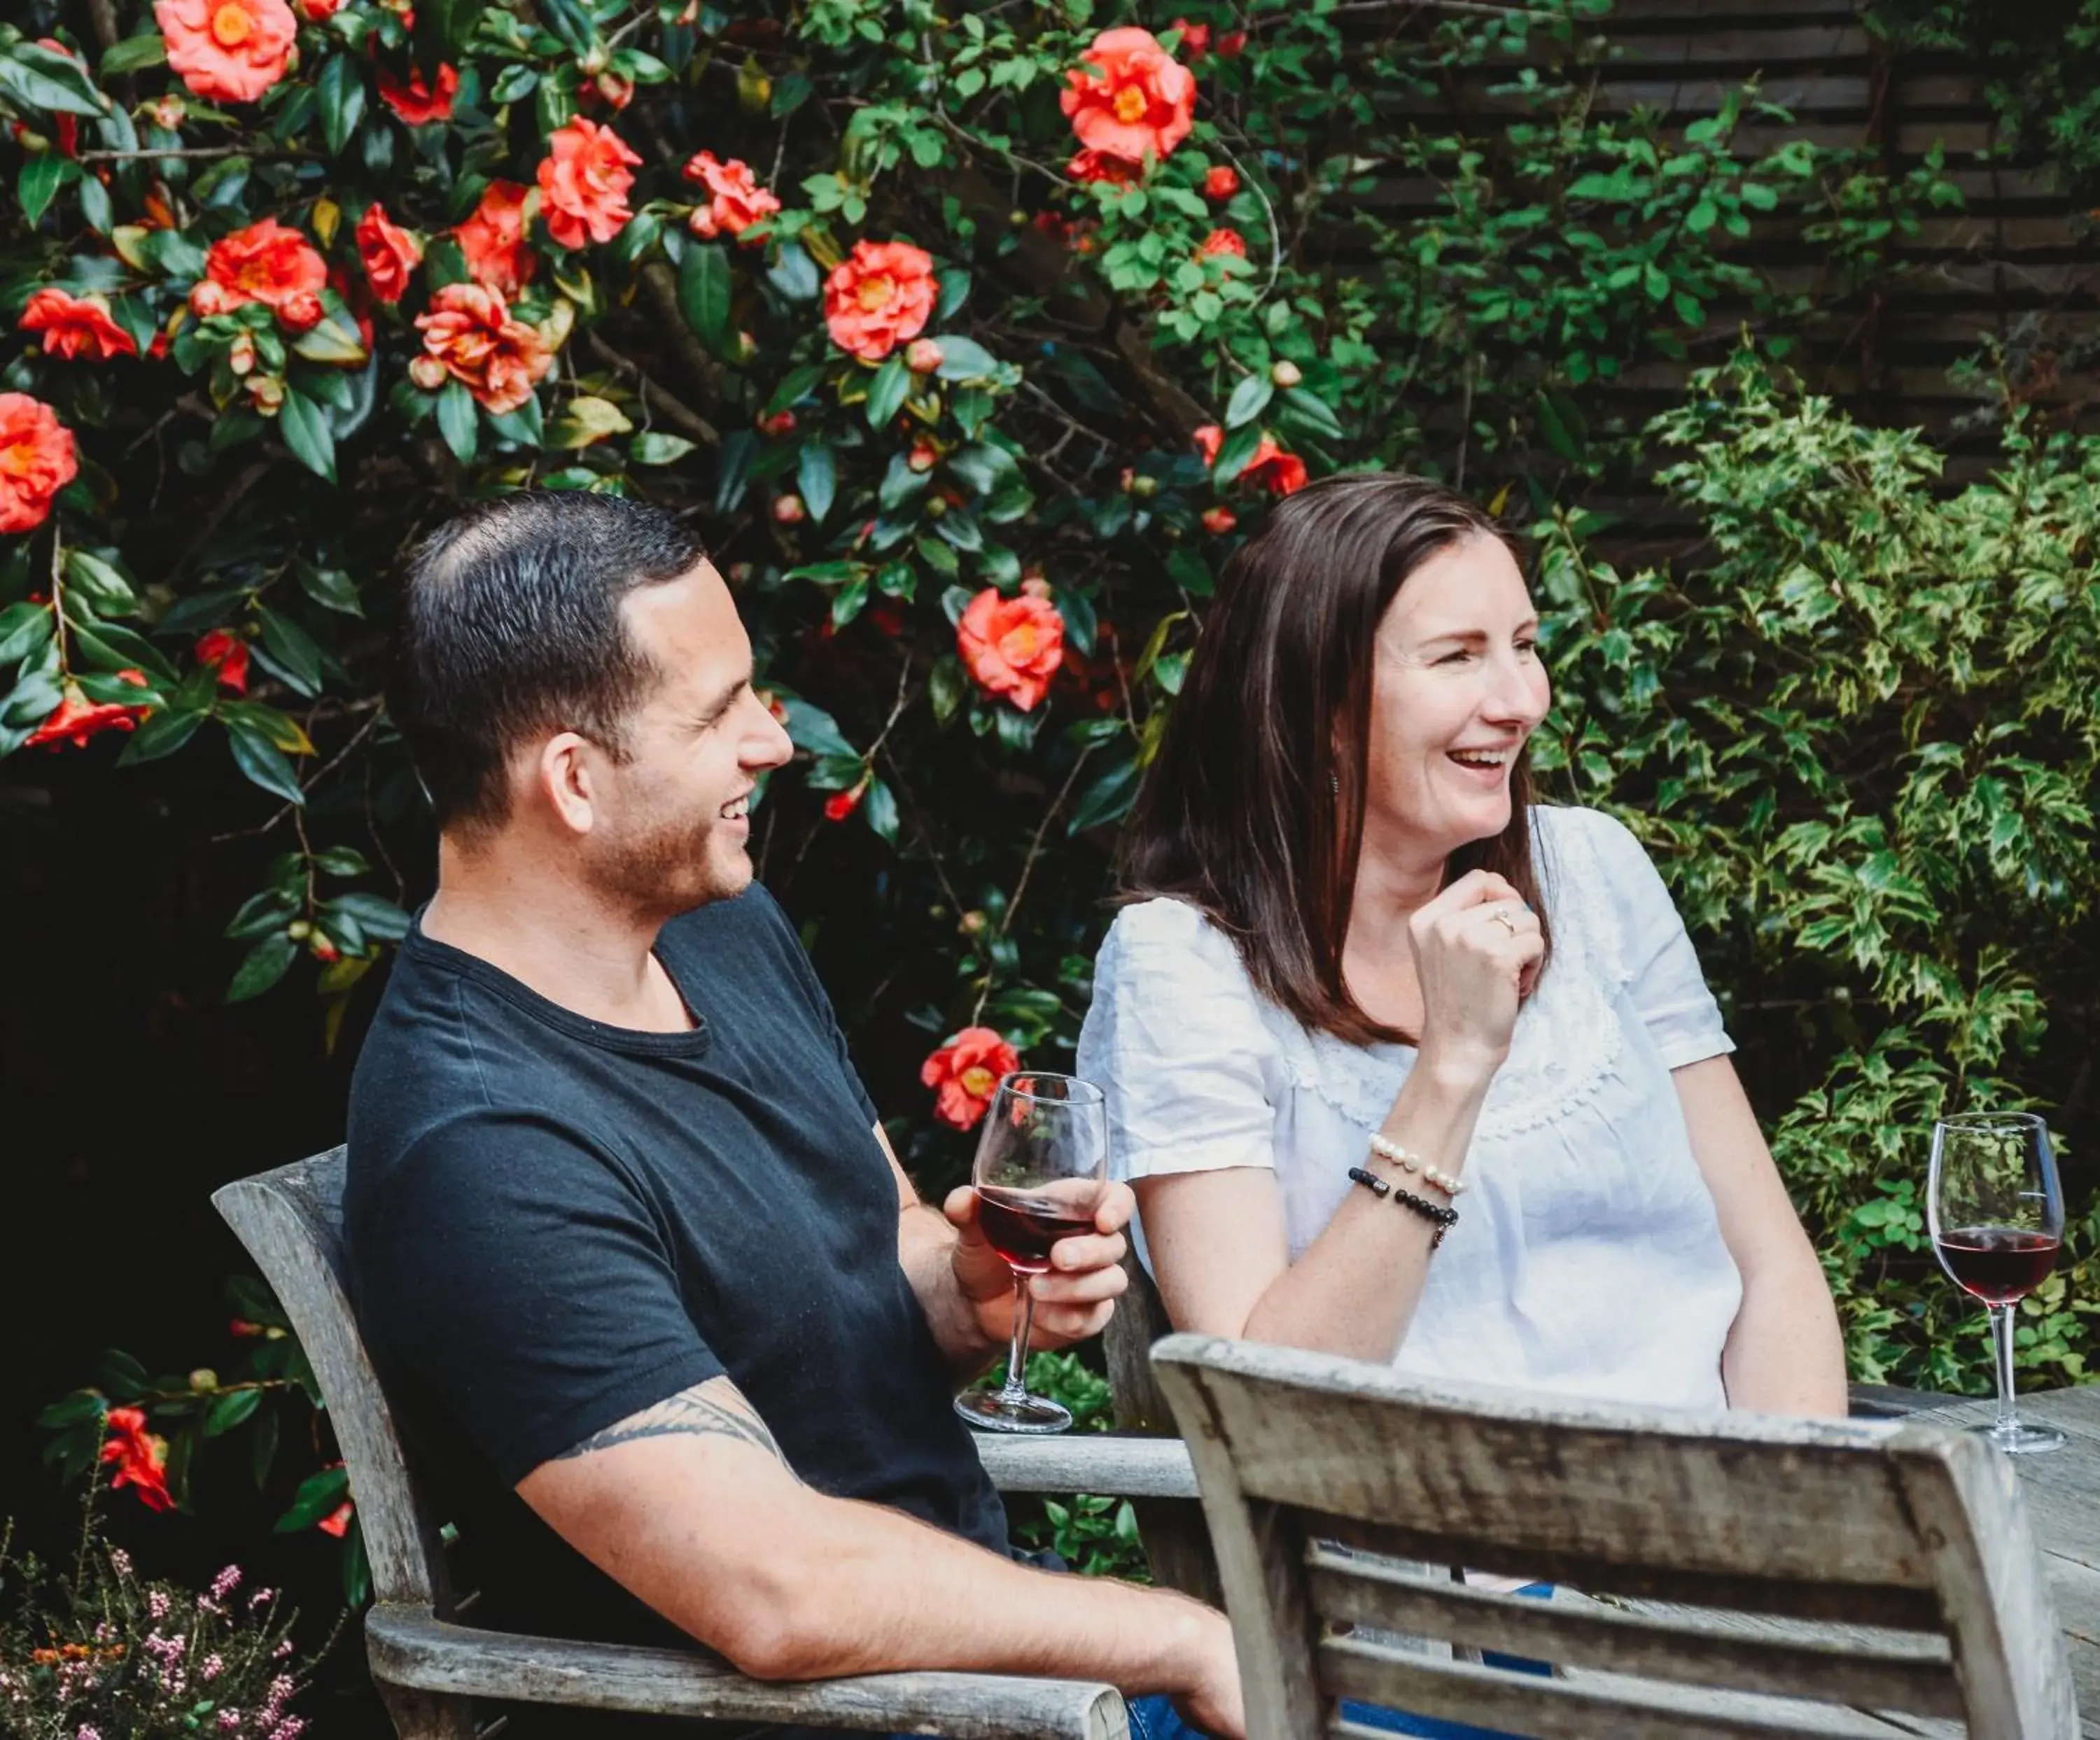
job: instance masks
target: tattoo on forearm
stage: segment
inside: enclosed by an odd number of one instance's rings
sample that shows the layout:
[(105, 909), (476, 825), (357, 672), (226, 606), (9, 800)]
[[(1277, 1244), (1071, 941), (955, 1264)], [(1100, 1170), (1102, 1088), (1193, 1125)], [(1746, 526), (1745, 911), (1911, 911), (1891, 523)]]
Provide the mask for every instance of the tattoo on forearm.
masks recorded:
[(711, 1398), (697, 1387), (671, 1396), (593, 1434), (554, 1459), (569, 1460), (623, 1443), (666, 1436), (726, 1437), (752, 1445), (787, 1463), (776, 1441), (762, 1421), (747, 1407)]

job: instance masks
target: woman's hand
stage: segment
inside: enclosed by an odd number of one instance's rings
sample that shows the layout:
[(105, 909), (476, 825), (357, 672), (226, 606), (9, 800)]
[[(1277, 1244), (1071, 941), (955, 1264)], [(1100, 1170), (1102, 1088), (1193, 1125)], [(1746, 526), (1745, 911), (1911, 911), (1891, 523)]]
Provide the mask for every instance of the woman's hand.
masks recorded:
[(1521, 999), (1545, 949), (1539, 920), (1513, 886), (1500, 875), (1479, 870), (1468, 872), (1418, 910), (1409, 921), (1410, 938), (1424, 1009), (1420, 1051), (1423, 1064), (1470, 1081), (1485, 1081), (1507, 1058)]

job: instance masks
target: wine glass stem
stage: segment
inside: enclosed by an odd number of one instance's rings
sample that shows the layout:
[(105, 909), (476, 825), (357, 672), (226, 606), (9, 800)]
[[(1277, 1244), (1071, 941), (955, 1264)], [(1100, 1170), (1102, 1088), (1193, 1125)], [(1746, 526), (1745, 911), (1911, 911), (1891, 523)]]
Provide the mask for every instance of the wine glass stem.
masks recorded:
[(1033, 1296), (1029, 1285), (1029, 1276), (1017, 1272), (1014, 1277), (1016, 1288), (1012, 1331), (1006, 1380), (1001, 1392), (1001, 1400), (1017, 1403), (1028, 1399), (1025, 1379), (1025, 1366), (1032, 1327)]
[(2014, 1384), (2014, 1306), (2010, 1303), (1988, 1306), (1994, 1348), (1997, 1387), (1997, 1408), (1994, 1429), (2009, 1436), (2018, 1430)]

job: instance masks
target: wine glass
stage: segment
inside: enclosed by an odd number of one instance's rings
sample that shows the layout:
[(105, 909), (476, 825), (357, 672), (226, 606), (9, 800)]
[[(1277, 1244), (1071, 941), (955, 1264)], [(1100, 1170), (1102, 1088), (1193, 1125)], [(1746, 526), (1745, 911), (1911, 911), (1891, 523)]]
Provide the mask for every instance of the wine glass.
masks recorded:
[(2010, 1112), (1971, 1112), (1942, 1118), (1934, 1127), (1927, 1204), (1929, 1226), (1939, 1262), (1955, 1283), (1988, 1307), (1996, 1355), (1998, 1410), (1992, 1424), (1977, 1429), (2007, 1454), (2025, 1454), (2059, 1448), (2065, 1434), (2051, 1428), (2023, 1425), (2017, 1418), (2014, 1388), (2013, 1322), (2015, 1304), (2047, 1277), (2060, 1252), (2064, 1221), (2063, 1198), (2046, 1127), (2037, 1115)]
[(1014, 1274), (1014, 1327), (1005, 1383), (999, 1390), (967, 1390), (955, 1399), (956, 1411), (974, 1427), (1016, 1433), (1056, 1433), (1070, 1428), (1073, 1416), (1061, 1405), (1026, 1391), (1025, 1369), (1034, 1308), (1030, 1280), (1050, 1270), (1052, 1249), (1064, 1239), (1092, 1231), (1107, 1182), (1107, 1122), (1105, 1096), (1097, 1086), (1070, 1076), (1031, 1072), (1005, 1075), (994, 1093), (981, 1133), (973, 1171), (979, 1229)]

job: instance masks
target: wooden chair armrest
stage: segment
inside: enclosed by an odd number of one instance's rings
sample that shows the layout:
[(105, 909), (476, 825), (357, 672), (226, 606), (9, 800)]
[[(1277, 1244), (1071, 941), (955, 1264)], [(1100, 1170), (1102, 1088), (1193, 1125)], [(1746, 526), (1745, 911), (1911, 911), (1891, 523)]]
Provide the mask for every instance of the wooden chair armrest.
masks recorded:
[(984, 1466), (1002, 1492), (1085, 1493), (1143, 1498), (1196, 1499), (1200, 1496), (1187, 1448), (1179, 1438), (1076, 1433), (1057, 1437), (1007, 1437), (987, 1433), (977, 1435), (976, 1443)]
[(948, 1740), (1129, 1740), (1125, 1705), (1118, 1690), (1105, 1684), (989, 1674), (912, 1672), (807, 1682), (764, 1682), (741, 1675), (711, 1654), (556, 1640), (477, 1629), (442, 1621), (422, 1610), (382, 1604), (367, 1614), (367, 1645), (373, 1677), (382, 1684), (432, 1693), (624, 1712), (933, 1734)]

